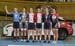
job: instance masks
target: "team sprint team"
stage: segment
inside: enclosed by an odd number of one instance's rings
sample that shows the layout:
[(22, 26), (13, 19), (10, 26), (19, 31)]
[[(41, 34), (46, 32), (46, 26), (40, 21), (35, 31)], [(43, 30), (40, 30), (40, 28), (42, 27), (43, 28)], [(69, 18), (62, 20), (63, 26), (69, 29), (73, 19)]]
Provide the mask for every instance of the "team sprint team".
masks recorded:
[[(36, 12), (34, 12), (34, 9), (32, 7), (29, 9), (29, 11), (27, 11), (27, 8), (25, 7), (24, 7), (22, 12), (18, 12), (18, 8), (14, 8), (14, 11), (13, 12), (9, 12), (7, 8), (7, 5), (5, 6), (5, 10), (7, 14), (12, 14), (13, 15), (13, 27), (14, 29), (13, 29), (14, 32), (13, 34), (15, 35), (12, 37), (16, 40), (19, 38), (20, 35), (22, 39), (25, 39), (27, 35), (27, 42), (29, 42), (30, 39), (30, 35), (28, 35), (32, 33), (32, 42), (35, 42), (36, 41), (37, 42), (37, 41), (40, 41), (40, 42), (42, 41), (42, 29), (44, 33), (44, 42), (48, 42), (49, 43), (50, 42), (50, 32), (52, 31), (53, 32), (53, 38), (54, 38), (54, 41), (52, 41), (56, 43), (58, 41), (58, 28), (60, 27), (58, 25), (59, 20), (58, 20), (59, 15), (55, 8), (52, 7), (46, 7), (43, 9), (39, 7), (37, 8)], [(34, 39), (34, 36), (36, 36), (36, 40)], [(47, 39), (47, 37), (49, 38)], [(35, 35), (35, 34), (37, 34)], [(38, 36), (39, 36), (39, 37)], [(38, 39), (39, 38), (39, 39)]]

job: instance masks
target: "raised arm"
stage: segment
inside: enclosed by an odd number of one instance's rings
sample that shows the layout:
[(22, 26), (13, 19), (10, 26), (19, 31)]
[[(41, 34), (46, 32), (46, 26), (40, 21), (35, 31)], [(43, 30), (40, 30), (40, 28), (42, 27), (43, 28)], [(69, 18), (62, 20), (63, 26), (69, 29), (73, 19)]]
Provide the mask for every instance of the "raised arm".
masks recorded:
[(8, 12), (7, 6), (5, 6), (5, 10), (7, 14), (11, 14)]

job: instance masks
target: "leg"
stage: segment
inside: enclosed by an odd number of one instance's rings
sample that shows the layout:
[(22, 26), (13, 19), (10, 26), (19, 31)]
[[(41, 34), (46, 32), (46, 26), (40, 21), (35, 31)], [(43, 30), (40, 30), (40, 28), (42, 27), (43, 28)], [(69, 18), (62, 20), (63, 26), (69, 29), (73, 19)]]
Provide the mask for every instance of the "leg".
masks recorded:
[(44, 30), (44, 42), (46, 42), (47, 32), (47, 30)]
[(14, 37), (16, 37), (16, 32), (17, 34), (15, 27), (14, 29)]
[(38, 41), (38, 29), (36, 29), (36, 41)]
[(18, 28), (17, 30), (17, 35), (19, 38), (19, 32), (20, 32)]
[(48, 30), (48, 42), (50, 42), (50, 30)]
[(32, 30), (28, 30), (28, 41), (30, 37), (30, 31)]
[(32, 35), (33, 41), (34, 43), (34, 30), (32, 30)]
[(53, 29), (54, 40), (54, 42), (56, 38), (54, 37), (56, 37), (55, 33), (55, 29)]
[(26, 36), (26, 29), (24, 29), (24, 36)]
[(25, 42), (26, 34), (26, 29), (24, 27), (23, 32), (23, 39)]
[(13, 26), (14, 30), (14, 38), (13, 36), (14, 40), (17, 40), (17, 22), (14, 22)]
[(27, 41), (25, 42), (29, 42), (30, 35), (30, 31), (32, 30), (28, 30), (27, 33)]
[(31, 25), (32, 24), (28, 23), (28, 30), (27, 35), (28, 39), (27, 37), (27, 42), (29, 42), (29, 40), (31, 32), (30, 33), (31, 29), (31, 27), (30, 29)]
[(25, 38), (26, 34), (26, 29), (27, 25), (25, 21), (23, 24), (23, 28), (24, 34), (23, 34)]
[(14, 36), (13, 37), (14, 41), (17, 41), (18, 40), (17, 33), (17, 29), (14, 29)]
[(15, 28), (14, 29), (14, 34), (13, 39), (16, 40), (17, 40), (17, 32)]
[(21, 30), (21, 36), (23, 36), (23, 27)]
[(56, 37), (56, 41), (58, 41), (58, 29), (56, 29), (56, 35), (55, 33)]
[(54, 29), (53, 33), (54, 35), (54, 39), (53, 43), (57, 43), (58, 38), (57, 34), (58, 35), (56, 30)]
[(39, 30), (40, 36), (40, 42), (41, 40), (42, 35), (41, 37), (42, 34), (41, 33), (42, 30), (41, 29)]
[(17, 30), (17, 39), (21, 38), (20, 37), (20, 32), (18, 28)]
[(20, 33), (21, 37), (21, 41), (25, 40), (24, 39), (24, 30), (23, 26), (24, 28), (23, 22), (20, 23), (21, 31)]

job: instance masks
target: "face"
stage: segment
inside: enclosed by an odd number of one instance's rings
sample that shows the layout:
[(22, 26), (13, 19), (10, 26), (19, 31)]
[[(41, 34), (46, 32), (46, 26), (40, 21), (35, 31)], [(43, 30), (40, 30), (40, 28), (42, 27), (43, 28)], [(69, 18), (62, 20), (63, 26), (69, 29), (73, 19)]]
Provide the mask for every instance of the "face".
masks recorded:
[(16, 8), (14, 8), (14, 12), (18, 12), (18, 9)]
[(33, 8), (30, 8), (30, 12), (33, 12)]
[(57, 10), (53, 9), (53, 13), (56, 13), (56, 11)]
[(26, 10), (27, 9), (23, 8), (23, 12), (26, 12)]
[(49, 12), (49, 9), (47, 8), (46, 7), (45, 12)]
[(41, 8), (41, 11), (43, 11), (43, 8)]
[(38, 9), (38, 13), (42, 12), (40, 11), (42, 10), (38, 8), (37, 11)]

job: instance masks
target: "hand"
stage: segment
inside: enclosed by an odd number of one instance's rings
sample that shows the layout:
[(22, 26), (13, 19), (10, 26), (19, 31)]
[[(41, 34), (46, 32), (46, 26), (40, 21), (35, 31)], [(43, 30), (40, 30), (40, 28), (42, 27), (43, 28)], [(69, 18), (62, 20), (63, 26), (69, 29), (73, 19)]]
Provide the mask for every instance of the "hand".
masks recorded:
[(11, 14), (8, 12), (7, 6), (6, 4), (5, 6), (5, 10), (7, 14)]
[(7, 5), (5, 5), (5, 8), (7, 8)]
[(49, 23), (52, 25), (52, 22)]
[(57, 24), (54, 26), (57, 27), (59, 25)]
[(21, 21), (20, 24), (22, 23)]
[(37, 24), (35, 23), (34, 23), (35, 25)]

